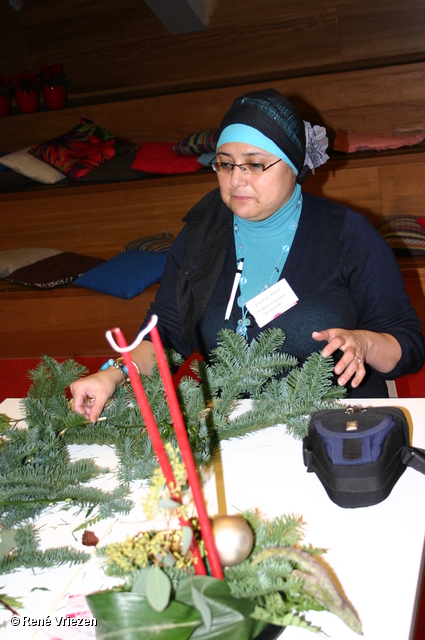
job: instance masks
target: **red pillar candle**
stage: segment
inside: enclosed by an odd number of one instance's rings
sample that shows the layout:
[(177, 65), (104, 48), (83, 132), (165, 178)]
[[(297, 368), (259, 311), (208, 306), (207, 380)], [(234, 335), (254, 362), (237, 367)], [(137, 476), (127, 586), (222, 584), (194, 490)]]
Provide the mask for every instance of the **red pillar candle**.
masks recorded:
[[(127, 347), (123, 334), (119, 328), (115, 328), (110, 332), (115, 334), (118, 345), (123, 354), (124, 361), (127, 368), (130, 381), (134, 391), (150, 437), (161, 468), (171, 493), (176, 486), (174, 475), (150, 406), (147, 399), (144, 389)], [(195, 538), (193, 538), (191, 548), (194, 556), (198, 561), (194, 563), (195, 571), (198, 575), (208, 575)], [(191, 526), (189, 520), (184, 517), (180, 517), (180, 522), (182, 526)]]
[(172, 420), (183, 460), (186, 468), (188, 480), (193, 496), (198, 515), (201, 531), (211, 568), (212, 573), (215, 578), (224, 579), (223, 570), (219, 558), (213, 535), (210, 521), (207, 512), (188, 437), (182, 416), (173, 382), (157, 327), (153, 326), (150, 331), (152, 342), (154, 347), (159, 369), (164, 386)]

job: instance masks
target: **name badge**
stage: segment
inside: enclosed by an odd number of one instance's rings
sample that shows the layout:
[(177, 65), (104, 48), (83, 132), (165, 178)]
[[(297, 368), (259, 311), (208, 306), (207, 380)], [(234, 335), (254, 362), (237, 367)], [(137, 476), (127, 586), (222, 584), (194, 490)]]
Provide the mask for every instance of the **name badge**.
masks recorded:
[(282, 279), (275, 284), (253, 298), (246, 303), (247, 309), (254, 317), (259, 327), (261, 328), (292, 307), (297, 303), (298, 298), (286, 280)]

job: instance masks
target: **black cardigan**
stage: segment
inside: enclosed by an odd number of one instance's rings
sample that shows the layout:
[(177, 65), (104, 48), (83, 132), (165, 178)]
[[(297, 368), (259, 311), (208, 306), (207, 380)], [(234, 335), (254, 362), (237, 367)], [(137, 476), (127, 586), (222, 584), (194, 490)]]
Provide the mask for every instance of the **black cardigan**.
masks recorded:
[[(402, 359), (390, 373), (382, 374), (368, 367), (365, 379), (357, 389), (347, 388), (351, 397), (385, 397), (387, 393), (385, 379), (393, 379), (419, 370), (425, 361), (425, 339), (422, 334), (421, 323), (407, 296), (402, 275), (392, 249), (364, 216), (336, 203), (304, 194), (299, 225), (281, 277), (286, 279), (299, 298), (298, 303), (267, 326), (280, 326), (287, 337), (282, 350), (297, 357), (301, 364), (311, 353), (321, 350), (326, 344), (314, 341), (311, 336), (312, 331), (336, 327), (386, 332), (394, 336), (402, 347)], [(217, 343), (217, 332), (224, 327), (235, 329), (241, 314), (236, 301), (228, 324), (223, 323), (236, 269), (236, 257), (233, 236), (233, 214), (222, 201), (218, 188), (203, 198), (185, 217), (186, 224), (171, 248), (161, 284), (149, 314), (156, 313), (159, 319), (158, 327), (164, 344), (187, 357), (196, 349), (206, 359)], [(261, 330), (256, 326), (248, 330), (248, 337), (251, 341)]]

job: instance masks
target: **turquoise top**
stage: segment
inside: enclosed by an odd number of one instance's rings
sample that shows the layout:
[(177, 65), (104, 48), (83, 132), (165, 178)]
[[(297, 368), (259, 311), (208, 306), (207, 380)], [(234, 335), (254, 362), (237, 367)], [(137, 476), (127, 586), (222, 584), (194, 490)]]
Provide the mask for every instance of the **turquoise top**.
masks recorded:
[(234, 215), (234, 236), (237, 260), (244, 258), (243, 270), (240, 285), (241, 296), (238, 302), (240, 306), (278, 281), (292, 244), (302, 208), (302, 197), (301, 186), (297, 184), (289, 201), (279, 210), (267, 219), (260, 221), (249, 221)]

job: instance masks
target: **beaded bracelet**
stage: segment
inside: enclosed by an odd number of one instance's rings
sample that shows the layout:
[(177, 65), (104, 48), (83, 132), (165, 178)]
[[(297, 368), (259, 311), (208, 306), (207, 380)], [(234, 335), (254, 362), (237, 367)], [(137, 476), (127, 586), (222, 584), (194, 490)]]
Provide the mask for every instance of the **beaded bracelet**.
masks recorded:
[[(100, 371), (103, 371), (107, 369), (112, 366), (121, 371), (123, 375), (124, 381), (125, 384), (129, 384), (130, 380), (127, 366), (125, 365), (123, 357), (120, 357), (114, 360), (112, 358), (107, 361), (100, 367)], [(140, 376), (140, 370), (137, 364), (133, 361), (133, 365), (134, 365), (139, 376)]]

